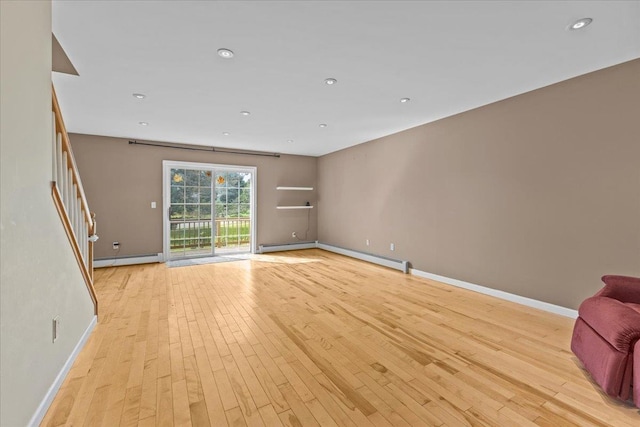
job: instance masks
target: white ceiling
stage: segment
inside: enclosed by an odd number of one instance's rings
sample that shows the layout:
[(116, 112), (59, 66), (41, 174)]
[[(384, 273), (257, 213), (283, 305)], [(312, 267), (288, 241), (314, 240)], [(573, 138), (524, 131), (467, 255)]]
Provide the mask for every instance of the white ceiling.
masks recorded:
[[(69, 132), (318, 156), (477, 107), (599, 69), (640, 57), (640, 1), (591, 1), (315, 1), (281, 2), (131, 1), (53, 1), (53, 31), (81, 76), (54, 73), (53, 78)], [(568, 24), (582, 17), (593, 17), (593, 24), (579, 31), (567, 31)], [(217, 48), (230, 48), (236, 55), (227, 61), (216, 54)], [(331, 87), (323, 83), (330, 76), (339, 81)], [(131, 93), (146, 93), (145, 100), (136, 100)], [(252, 112), (248, 118), (239, 114), (243, 109)], [(406, 104), (398, 102), (404, 96), (412, 99)]]

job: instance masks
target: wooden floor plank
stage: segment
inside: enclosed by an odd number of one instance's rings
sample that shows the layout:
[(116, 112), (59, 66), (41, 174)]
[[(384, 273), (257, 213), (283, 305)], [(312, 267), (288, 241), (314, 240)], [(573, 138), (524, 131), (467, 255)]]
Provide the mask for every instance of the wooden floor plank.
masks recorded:
[(174, 417), (173, 402), (171, 377), (168, 375), (158, 379), (157, 386), (157, 398), (156, 409), (157, 407), (156, 420), (159, 426), (172, 426)]
[(242, 427), (247, 426), (246, 422), (240, 409), (237, 405), (235, 408), (226, 411), (226, 422), (229, 426), (234, 427)]
[(138, 424), (140, 409), (140, 403), (142, 391), (142, 387), (139, 385), (127, 389), (126, 392), (124, 405), (120, 421), (117, 425), (126, 426), (135, 426)]
[(189, 408), (189, 404), (186, 380), (184, 378), (172, 383), (172, 392), (173, 420), (175, 426), (187, 426), (191, 424), (191, 413)]
[(159, 264), (99, 269), (95, 273), (95, 285), (101, 309), (99, 321), (51, 405), (41, 425), (131, 425), (292, 426), (311, 425), (334, 426), (491, 426), (514, 425), (562, 426), (640, 426), (640, 412), (627, 403), (616, 401), (601, 393), (569, 349), (573, 320), (319, 250), (310, 250), (255, 256), (250, 260), (175, 268)]
[(320, 426), (313, 415), (291, 386), (287, 384), (280, 387), (282, 393), (291, 408), (291, 410), (300, 424), (306, 426)]
[(271, 405), (266, 405), (258, 409), (265, 425), (269, 427), (275, 427), (282, 426), (282, 423), (278, 415), (274, 409)]
[(195, 350), (195, 354), (198, 372), (200, 378), (208, 416), (210, 420), (215, 420), (218, 425), (222, 425), (226, 423), (226, 418), (224, 409), (218, 388), (215, 379), (208, 362), (206, 350), (202, 347)]
[(216, 384), (218, 388), (219, 395), (221, 398), (222, 404), (225, 411), (228, 411), (234, 407), (238, 406), (238, 402), (236, 398), (234, 393), (233, 388), (225, 370), (221, 369), (214, 372), (214, 376)]
[(157, 359), (151, 359), (144, 364), (143, 373), (142, 388), (140, 406), (140, 411), (138, 419), (141, 420), (151, 417), (155, 417), (156, 413), (157, 393)]

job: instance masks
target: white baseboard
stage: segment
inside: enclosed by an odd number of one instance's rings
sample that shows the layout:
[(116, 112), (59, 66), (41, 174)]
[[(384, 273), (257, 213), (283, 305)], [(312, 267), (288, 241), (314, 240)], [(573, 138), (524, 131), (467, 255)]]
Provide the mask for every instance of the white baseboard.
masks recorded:
[(408, 273), (408, 261), (396, 260), (384, 257), (343, 248), (318, 242), (316, 246), (317, 248), (325, 250), (347, 256), (369, 262), (391, 268), (399, 270), (405, 273)]
[(94, 316), (70, 355), (47, 392), (28, 424), (29, 427), (34, 426), (38, 426), (41, 422), (55, 397), (63, 382), (80, 352), (83, 348), (97, 323), (97, 316)]
[(498, 298), (523, 305), (542, 310), (574, 319), (578, 317), (578, 311), (561, 306), (502, 291), (443, 276), (438, 275), (411, 268), (410, 274), (420, 277), (429, 279), (462, 288)]
[(259, 245), (259, 253), (263, 253), (285, 251), (317, 248), (317, 241), (314, 242), (291, 243), (279, 244), (263, 244)]
[(109, 258), (94, 260), (93, 267), (98, 268), (119, 266), (130, 265), (163, 262), (163, 253), (159, 253), (156, 255), (147, 255), (127, 257), (117, 258)]

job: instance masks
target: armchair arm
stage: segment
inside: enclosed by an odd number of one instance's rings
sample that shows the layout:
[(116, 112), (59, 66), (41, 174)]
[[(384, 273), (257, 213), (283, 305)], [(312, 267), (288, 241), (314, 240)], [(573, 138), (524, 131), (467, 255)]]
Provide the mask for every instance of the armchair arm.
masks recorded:
[(631, 347), (640, 337), (640, 313), (629, 307), (623, 303), (615, 299), (599, 296), (595, 296), (587, 299), (579, 306), (579, 316), (604, 339), (612, 346), (621, 352), (628, 353), (632, 351)]
[(624, 302), (630, 302), (640, 304), (640, 278), (610, 275), (606, 275), (602, 277), (602, 281), (605, 283), (605, 287), (598, 292), (595, 296), (609, 297)]

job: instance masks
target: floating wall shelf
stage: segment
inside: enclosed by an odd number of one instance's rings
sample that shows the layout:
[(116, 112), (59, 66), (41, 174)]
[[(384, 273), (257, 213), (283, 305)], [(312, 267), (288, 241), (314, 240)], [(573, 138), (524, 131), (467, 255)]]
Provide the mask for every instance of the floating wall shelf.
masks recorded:
[(279, 186), (275, 188), (278, 190), (287, 190), (306, 191), (312, 191), (313, 189), (313, 187), (293, 187)]
[(280, 209), (311, 209), (314, 207), (312, 206), (278, 206), (275, 208)]

